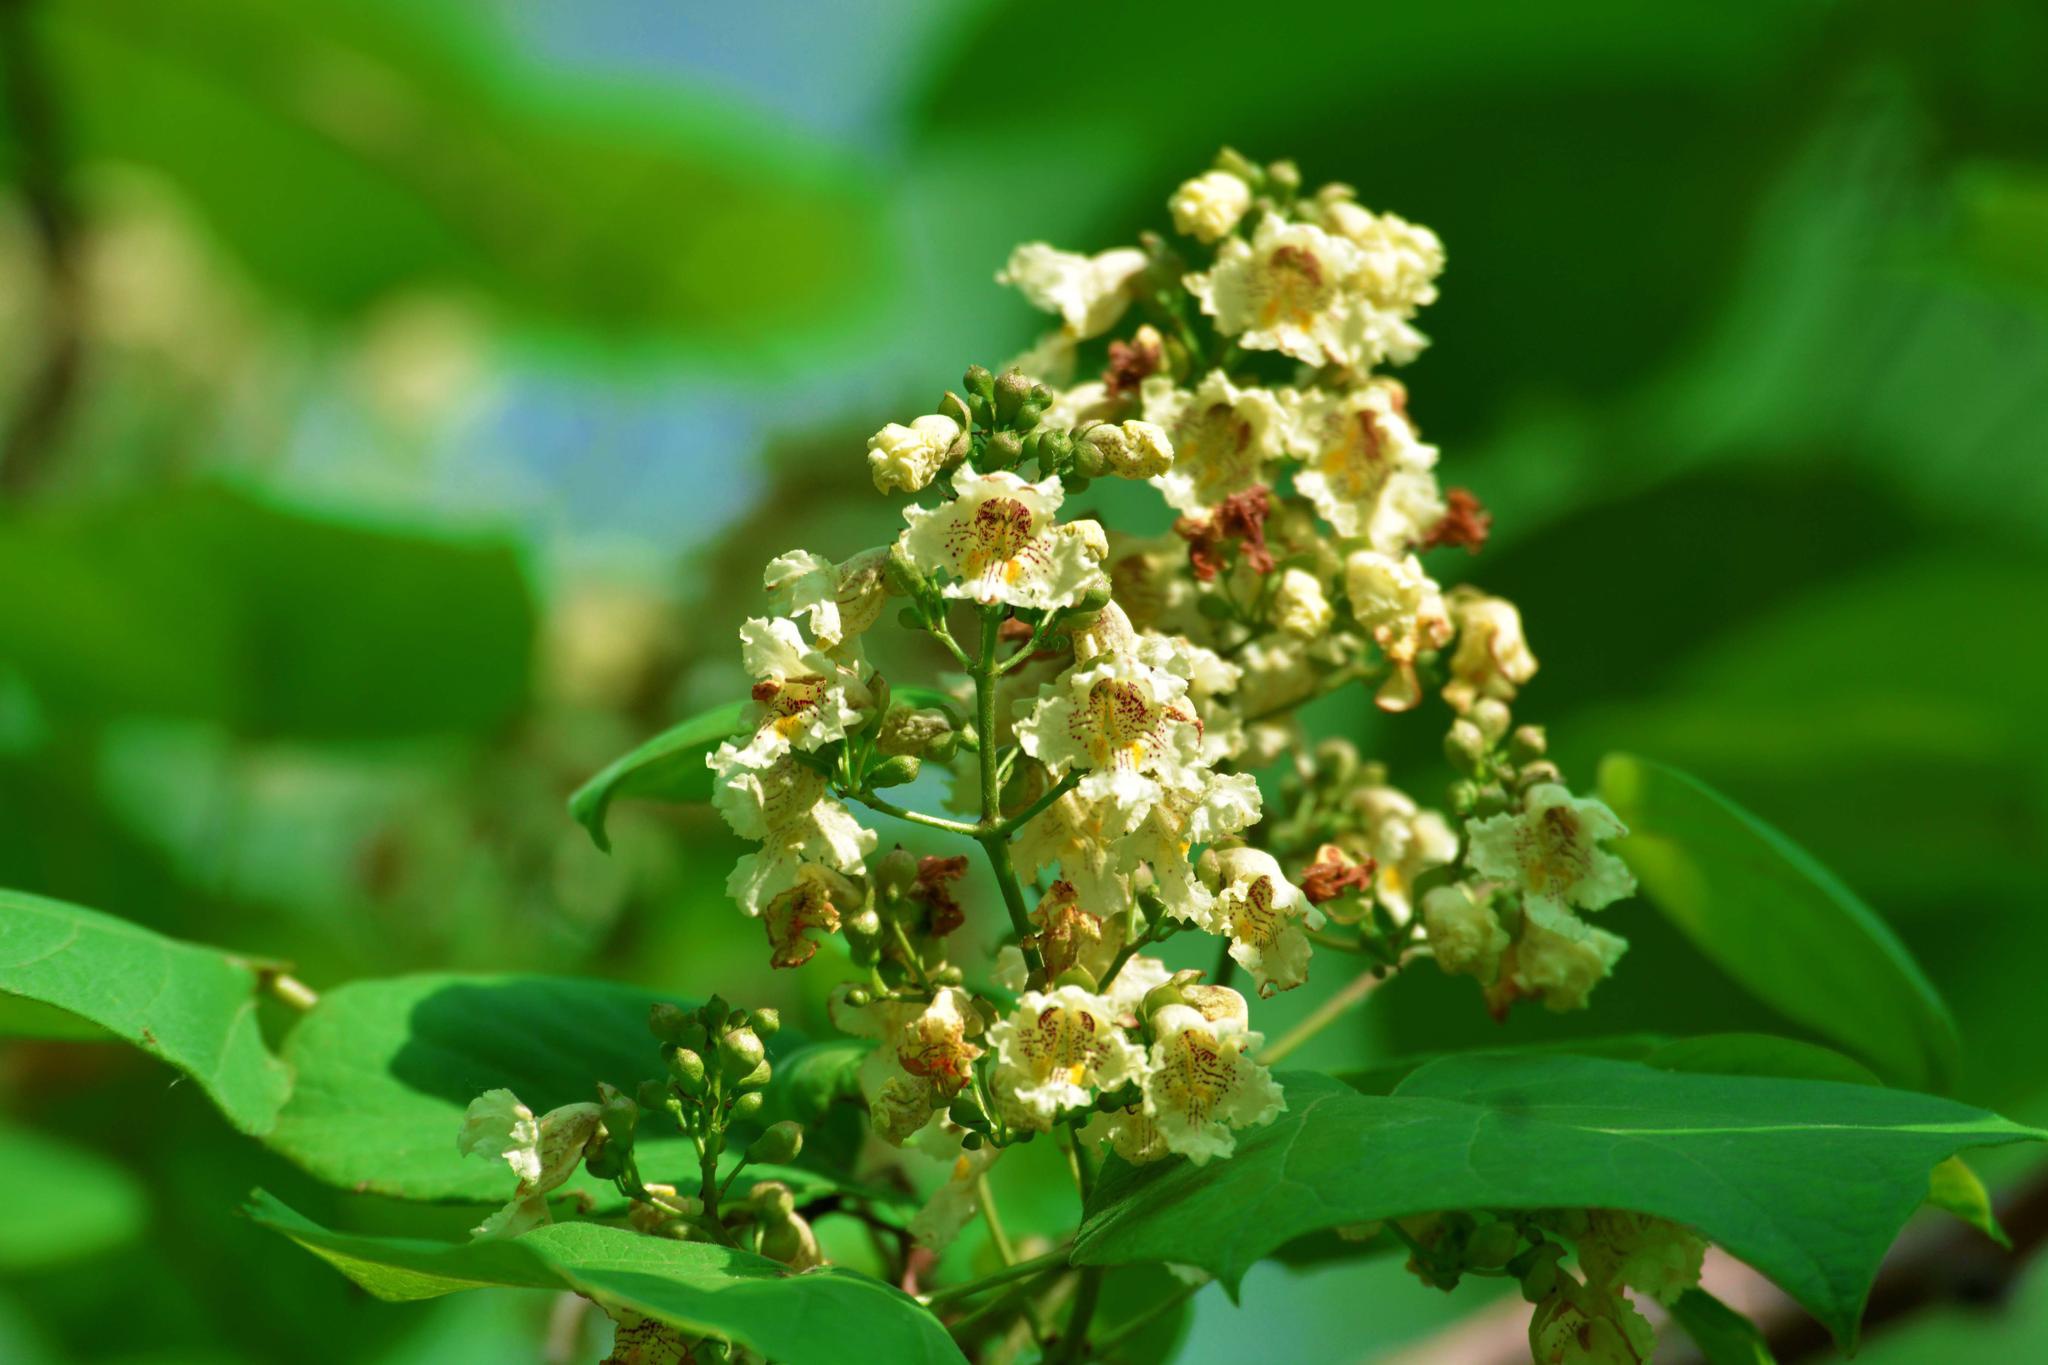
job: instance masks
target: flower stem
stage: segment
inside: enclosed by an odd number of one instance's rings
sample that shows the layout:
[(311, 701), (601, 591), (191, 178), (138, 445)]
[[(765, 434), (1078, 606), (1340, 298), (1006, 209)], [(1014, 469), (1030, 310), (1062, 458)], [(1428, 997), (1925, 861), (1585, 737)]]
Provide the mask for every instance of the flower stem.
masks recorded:
[(996, 700), (995, 671), (1001, 621), (1001, 607), (982, 607), (980, 649), (971, 669), (975, 692), (981, 790), (981, 826), (973, 832), (990, 860), (1013, 930), (1022, 943), (1026, 961), (1035, 980), (1043, 980), (1043, 957), (1030, 939), (1032, 931), (1017, 874), (1010, 858), (1009, 826), (1002, 820), (1000, 809), (1000, 757), (995, 739)]
[(933, 1306), (977, 1294), (987, 1289), (1034, 1275), (1042, 1271), (1064, 1265), (1068, 1259), (1068, 1248), (1062, 1247), (1025, 1260), (1016, 1262), (990, 1274), (958, 1285), (948, 1286), (935, 1290), (925, 1297), (926, 1305)]
[(847, 792), (846, 795), (881, 814), (952, 833), (974, 837), (981, 833), (976, 826), (931, 815), (905, 808), (869, 792)]
[(1315, 1036), (1360, 1001), (1385, 978), (1373, 972), (1363, 972), (1324, 1002), (1292, 1030), (1265, 1049), (1258, 1058), (1259, 1063), (1269, 1066), (1276, 1064)]

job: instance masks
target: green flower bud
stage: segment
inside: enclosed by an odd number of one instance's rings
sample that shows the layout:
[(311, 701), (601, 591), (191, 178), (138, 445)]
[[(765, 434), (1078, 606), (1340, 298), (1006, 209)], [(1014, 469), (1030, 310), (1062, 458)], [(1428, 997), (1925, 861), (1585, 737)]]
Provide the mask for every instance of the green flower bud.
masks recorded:
[(962, 1138), (962, 1148), (967, 1151), (978, 1151), (984, 1144), (984, 1135), (978, 1131), (970, 1131)]
[(921, 760), (913, 755), (898, 755), (886, 759), (868, 770), (865, 776), (866, 786), (872, 791), (906, 784), (915, 780), (921, 770)]
[(684, 1031), (690, 1021), (691, 1016), (675, 1004), (667, 1002), (656, 1002), (649, 1008), (648, 1023), (649, 1031), (658, 1042), (674, 1045), (685, 1045)]
[(1178, 982), (1170, 981), (1152, 989), (1143, 999), (1139, 1013), (1141, 1017), (1148, 1018), (1159, 1010), (1169, 1005), (1184, 1005), (1188, 1001)]
[(616, 1142), (597, 1141), (584, 1150), (584, 1168), (592, 1177), (602, 1180), (612, 1180), (624, 1173), (623, 1148)]
[(608, 1084), (600, 1083), (599, 1088), (602, 1123), (611, 1143), (630, 1150), (638, 1123), (640, 1106), (631, 1098)]
[(728, 1081), (736, 1081), (752, 1072), (765, 1058), (765, 1048), (758, 1036), (748, 1029), (742, 1028), (720, 1034), (717, 1047), (721, 1072)]
[(1533, 786), (1547, 783), (1556, 784), (1562, 782), (1562, 774), (1557, 765), (1546, 760), (1539, 760), (1526, 765), (1519, 770), (1516, 777), (1516, 788), (1522, 792)]
[(1496, 1269), (1504, 1266), (1520, 1247), (1521, 1236), (1512, 1223), (1505, 1221), (1496, 1221), (1475, 1231), (1466, 1245), (1464, 1256), (1465, 1263), (1478, 1269)]
[(702, 1095), (706, 1085), (706, 1068), (704, 1058), (691, 1048), (677, 1048), (668, 1058), (670, 1073), (679, 1086), (689, 1095)]
[(744, 1090), (758, 1090), (766, 1087), (772, 1078), (772, 1064), (765, 1059), (737, 1082), (737, 1088)]
[(963, 377), (963, 386), (970, 394), (978, 396), (987, 401), (993, 401), (995, 393), (995, 377), (987, 367), (977, 364), (968, 367)]
[(847, 1005), (854, 1008), (862, 1008), (872, 1003), (873, 995), (867, 989), (857, 986), (849, 989), (844, 998)]
[(765, 1100), (763, 1093), (757, 1089), (742, 1094), (732, 1101), (730, 1108), (730, 1114), (733, 1119), (740, 1120), (748, 1119), (758, 1114), (764, 1106)]
[(780, 1029), (779, 1011), (772, 1008), (759, 1008), (752, 1012), (751, 1025), (756, 1035), (764, 1039), (774, 1036)]
[(1543, 727), (1536, 725), (1523, 725), (1514, 729), (1509, 737), (1508, 750), (1510, 759), (1518, 765), (1530, 763), (1543, 757), (1547, 751), (1547, 733)]
[(1444, 750), (1446, 758), (1458, 772), (1469, 776), (1478, 773), (1489, 747), (1485, 737), (1477, 726), (1467, 719), (1459, 718), (1453, 722), (1445, 737)]
[(732, 1358), (732, 1349), (729, 1343), (720, 1339), (707, 1337), (695, 1343), (691, 1348), (691, 1360), (699, 1365), (728, 1365)]
[(1098, 983), (1092, 973), (1077, 965), (1068, 968), (1059, 974), (1054, 983), (1054, 987), (1077, 986), (1092, 994), (1098, 991)]
[(723, 1023), (726, 1030), (739, 1030), (749, 1027), (750, 1021), (750, 1012), (743, 1008), (734, 1008)]
[(779, 1165), (790, 1163), (801, 1152), (803, 1141), (803, 1127), (792, 1120), (783, 1120), (772, 1125), (748, 1148), (746, 1154), (749, 1161), (762, 1164)]
[(721, 1031), (732, 1008), (721, 996), (714, 994), (700, 1007), (698, 1014), (701, 1021), (707, 1029), (716, 1032)]
[(788, 1218), (795, 1210), (793, 1194), (788, 1185), (780, 1181), (763, 1181), (754, 1185), (746, 1197), (746, 1202), (765, 1221), (777, 1221)]
[(667, 1082), (651, 1079), (642, 1082), (637, 1089), (636, 1098), (641, 1109), (649, 1111), (661, 1111), (672, 1097)]
[(1452, 784), (1448, 793), (1449, 804), (1454, 814), (1465, 816), (1473, 812), (1478, 803), (1479, 791), (1477, 784), (1469, 780), (1461, 780)]
[(990, 436), (985, 446), (983, 462), (988, 470), (1007, 469), (1020, 461), (1023, 454), (1023, 445), (1021, 437), (1015, 431), (997, 431)]
[(1033, 391), (1033, 382), (1019, 370), (1012, 369), (1006, 371), (994, 380), (993, 389), (994, 409), (999, 422), (1011, 423)]
[[(933, 598), (934, 592), (928, 577), (903, 551), (900, 545), (892, 546), (884, 567), (884, 577), (887, 588), (892, 594), (907, 597), (917, 601), (927, 601)], [(914, 629), (922, 629), (922, 620), (911, 612), (909, 626)]]

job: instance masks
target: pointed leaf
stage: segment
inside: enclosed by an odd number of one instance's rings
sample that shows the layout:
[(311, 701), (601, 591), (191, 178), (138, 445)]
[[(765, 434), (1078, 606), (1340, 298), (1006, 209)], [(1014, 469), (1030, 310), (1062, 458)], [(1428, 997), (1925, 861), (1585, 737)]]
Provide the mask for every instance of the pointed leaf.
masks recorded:
[(570, 796), (569, 813), (584, 826), (600, 850), (611, 851), (606, 825), (610, 805), (617, 797), (634, 797), (672, 803), (708, 801), (712, 793), (712, 775), (706, 765), (707, 756), (741, 727), (748, 703), (736, 702), (703, 712), (646, 741), (607, 766)]
[(1180, 1160), (1106, 1171), (1074, 1247), (1077, 1263), (1194, 1262), (1235, 1286), (1254, 1262), (1297, 1237), (1326, 1228), (1448, 1209), (1598, 1207), (1634, 1210), (1689, 1224), (1775, 1281), (1845, 1341), (1850, 1340), (1879, 1263), (1901, 1226), (1926, 1195), (1933, 1165), (1961, 1149), (2048, 1137), (1994, 1115), (1939, 1098), (1858, 1085), (1661, 1071), (1640, 1064), (1588, 1057), (1472, 1054), (1423, 1065), (1386, 1096), (1366, 1095), (1313, 1072), (1284, 1075), (1289, 1110), (1271, 1125), (1240, 1135), (1237, 1155), (1199, 1168)]
[(321, 1228), (259, 1190), (252, 1198), (248, 1215), (327, 1260), (379, 1298), (405, 1301), (493, 1285), (573, 1291), (689, 1331), (723, 1336), (787, 1365), (833, 1365), (854, 1358), (918, 1365), (961, 1365), (964, 1359), (940, 1322), (910, 1296), (869, 1277), (831, 1267), (800, 1273), (751, 1253), (700, 1243), (676, 1242), (599, 1224), (553, 1224), (511, 1240), (452, 1244), (410, 1239), (350, 1235)]
[(1631, 835), (1616, 846), (1653, 902), (1714, 962), (1781, 1014), (1868, 1059), (1888, 1079), (1912, 1086), (1947, 1087), (1956, 1072), (1961, 1052), (1953, 1020), (1933, 987), (1896, 936), (1851, 890), (1783, 835), (1696, 780), (1676, 770), (1618, 753), (1603, 761), (1598, 784), (1603, 798), (1629, 826)]
[(157, 1056), (192, 1078), (236, 1127), (259, 1134), (272, 1123), (290, 1088), (289, 1071), (266, 1047), (256, 1019), (259, 971), (251, 961), (222, 951), (171, 939), (108, 915), (16, 891), (0, 890), (0, 990), (66, 1010)]

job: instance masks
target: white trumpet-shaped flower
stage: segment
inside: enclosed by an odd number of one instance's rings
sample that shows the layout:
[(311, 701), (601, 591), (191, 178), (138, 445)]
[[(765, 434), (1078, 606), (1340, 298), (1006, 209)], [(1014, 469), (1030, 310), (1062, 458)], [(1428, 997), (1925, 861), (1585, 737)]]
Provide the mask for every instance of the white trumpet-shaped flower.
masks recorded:
[(911, 563), (928, 574), (945, 578), (941, 591), (948, 597), (1041, 610), (1071, 606), (1107, 581), (1098, 565), (1106, 545), (1099, 526), (1085, 521), (1058, 526), (1053, 517), (1065, 496), (1057, 476), (1033, 483), (1005, 470), (982, 474), (963, 464), (952, 479), (956, 497), (936, 508), (908, 507), (901, 544)]
[(1189, 1005), (1168, 1005), (1150, 1017), (1154, 1040), (1143, 1088), (1143, 1111), (1169, 1149), (1200, 1165), (1214, 1157), (1229, 1157), (1236, 1149), (1236, 1130), (1268, 1123), (1286, 1108), (1281, 1089), (1268, 1070), (1250, 1056), (1264, 1039), (1231, 1017), (1211, 1019)]
[(1262, 996), (1296, 987), (1306, 981), (1312, 947), (1306, 931), (1322, 928), (1324, 916), (1285, 875), (1276, 858), (1262, 850), (1239, 846), (1216, 853), (1218, 885), (1211, 926), (1230, 939), (1229, 955), (1252, 974)]
[(1124, 1034), (1111, 1001), (1077, 986), (1067, 985), (1049, 992), (1029, 991), (1022, 996), (1015, 1011), (990, 1027), (990, 1041), (998, 1060), (992, 1081), (1008, 1116), (1016, 1123), (1043, 1131), (1051, 1128), (1063, 1111), (1089, 1106), (1099, 1092), (1113, 1090), (1142, 1074), (1146, 1054)]

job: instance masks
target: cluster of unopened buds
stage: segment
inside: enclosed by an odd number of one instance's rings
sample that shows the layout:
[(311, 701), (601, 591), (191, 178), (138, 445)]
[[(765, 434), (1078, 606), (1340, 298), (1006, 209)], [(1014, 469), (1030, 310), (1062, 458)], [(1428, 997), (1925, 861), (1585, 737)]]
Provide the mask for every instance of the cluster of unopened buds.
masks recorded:
[[(1042, 342), (1000, 375), (976, 365), (931, 413), (882, 428), (867, 444), (873, 486), (904, 501), (896, 539), (842, 559), (795, 549), (766, 566), (767, 612), (740, 630), (752, 704), (745, 725), (711, 756), (717, 810), (753, 848), (731, 872), (730, 897), (763, 925), (774, 965), (795, 968), (822, 954), (853, 969), (833, 998), (833, 1023), (873, 1045), (859, 1076), (873, 1134), (953, 1163), (915, 1231), (938, 1247), (974, 1215), (981, 1172), (1008, 1146), (1056, 1131), (1082, 1155), (1108, 1146), (1128, 1162), (1219, 1159), (1286, 1108), (1236, 976), (1264, 996), (1302, 986), (1318, 957), (1381, 976), (1422, 958), (1477, 980), (1496, 1013), (1523, 999), (1580, 1009), (1626, 945), (1583, 919), (1633, 889), (1626, 867), (1601, 844), (1625, 831), (1601, 803), (1571, 795), (1536, 728), (1510, 709), (1538, 667), (1510, 601), (1436, 577), (1483, 547), (1491, 518), (1471, 492), (1442, 488), (1400, 382), (1383, 372), (1423, 349), (1413, 317), (1434, 298), (1444, 252), (1429, 230), (1363, 207), (1342, 184), (1305, 193), (1291, 163), (1258, 166), (1228, 151), (1168, 202), (1176, 233), (1090, 256), (1026, 244), (997, 276), (1058, 320)], [(1456, 780), (1442, 810), (1425, 808), (1345, 740), (1310, 741), (1301, 708), (1339, 692), (1401, 714), (1441, 700)], [(1156, 950), (1189, 931), (1221, 940), (1212, 971), (1172, 970)], [(665, 1040), (724, 1077), (693, 1037)], [(681, 1099), (684, 1128), (718, 1140)], [(888, 849), (860, 812), (890, 822)], [(934, 855), (893, 846), (912, 835)]]

